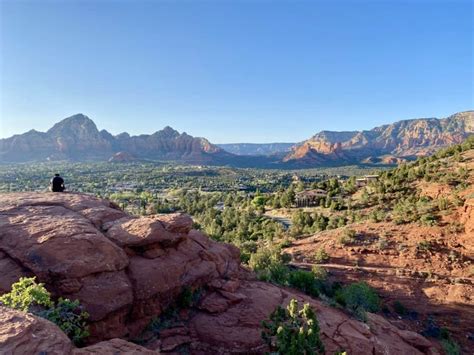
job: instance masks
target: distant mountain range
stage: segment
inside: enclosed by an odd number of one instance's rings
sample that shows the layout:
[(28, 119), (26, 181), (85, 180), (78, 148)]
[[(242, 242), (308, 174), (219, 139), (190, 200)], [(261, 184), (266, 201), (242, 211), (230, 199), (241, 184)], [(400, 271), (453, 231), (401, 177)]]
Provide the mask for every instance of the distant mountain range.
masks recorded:
[(267, 156), (272, 155), (279, 154), (291, 151), (291, 149), (296, 143), (231, 143), (229, 144), (216, 144), (221, 148), (233, 154), (239, 155), (250, 156), (260, 155)]
[(461, 142), (474, 132), (474, 111), (464, 111), (443, 119), (431, 118), (425, 118), (399, 121), (395, 123), (377, 127), (367, 131), (349, 131), (345, 132), (323, 131), (315, 135), (309, 139), (293, 146), (290, 153), (283, 158), (284, 162), (302, 166), (311, 166), (344, 161), (350, 162), (387, 163), (395, 163), (402, 159), (412, 158), (431, 154), (439, 148)]
[(67, 160), (81, 161), (92, 160), (106, 160), (123, 157), (126, 152), (127, 161), (135, 159), (147, 159), (180, 161), (186, 163), (192, 163), (207, 164), (222, 163), (232, 155), (203, 138), (197, 138), (184, 133), (180, 133), (170, 127), (165, 128), (150, 135), (131, 136), (127, 133), (122, 133), (114, 136), (105, 130), (99, 131), (93, 121), (83, 114), (77, 114), (59, 122), (46, 132), (31, 131), (5, 139), (0, 140), (0, 162), (17, 162)]
[(292, 168), (361, 163), (394, 163), (417, 156), (430, 154), (441, 147), (458, 143), (474, 132), (474, 111), (465, 111), (443, 119), (427, 118), (401, 121), (366, 131), (337, 132), (323, 131), (300, 143), (240, 144), (228, 144), (214, 145), (204, 138), (191, 136), (168, 127), (154, 133), (132, 136), (127, 133), (122, 133), (115, 136), (105, 130), (99, 131), (93, 121), (83, 114), (77, 114), (59, 122), (46, 132), (31, 131), (0, 140), (0, 162), (5, 163), (66, 160), (75, 161), (104, 160), (102, 161), (125, 162), (145, 159), (149, 160), (172, 161), (192, 164), (225, 165), (259, 167), (285, 167)]

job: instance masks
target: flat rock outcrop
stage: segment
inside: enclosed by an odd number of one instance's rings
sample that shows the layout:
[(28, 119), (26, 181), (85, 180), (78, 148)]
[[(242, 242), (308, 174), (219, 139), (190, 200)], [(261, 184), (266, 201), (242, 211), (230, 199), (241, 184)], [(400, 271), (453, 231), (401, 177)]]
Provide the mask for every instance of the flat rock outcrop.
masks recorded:
[[(261, 323), (279, 305), (285, 306), (292, 297), (311, 303), (317, 311), (323, 340), (329, 353), (344, 349), (351, 354), (406, 354), (437, 353), (432, 343), (416, 333), (400, 330), (377, 315), (369, 315), (368, 324), (357, 322), (341, 311), (294, 291), (257, 281), (251, 273), (240, 266), (239, 250), (232, 245), (214, 242), (193, 228), (193, 221), (188, 215), (179, 214), (133, 217), (120, 210), (113, 203), (83, 194), (61, 193), (14, 193), (0, 195), (0, 293), (8, 292), (12, 283), (22, 276), (36, 276), (54, 296), (79, 299), (90, 314), (90, 347), (75, 350), (62, 333), (54, 332), (53, 324), (30, 315), (0, 308), (0, 336), (11, 353), (21, 353), (22, 345), (37, 352), (46, 346), (50, 354), (57, 348), (63, 354), (116, 353), (166, 353), (185, 349), (193, 354), (228, 353), (262, 353), (267, 350), (260, 337)], [(159, 338), (145, 337), (150, 321), (164, 312), (185, 289), (199, 289), (201, 296), (196, 306), (180, 315), (180, 324), (161, 331)], [(147, 350), (125, 340), (144, 338)], [(28, 340), (32, 331), (41, 334), (53, 334), (45, 339), (38, 335), (31, 345)]]

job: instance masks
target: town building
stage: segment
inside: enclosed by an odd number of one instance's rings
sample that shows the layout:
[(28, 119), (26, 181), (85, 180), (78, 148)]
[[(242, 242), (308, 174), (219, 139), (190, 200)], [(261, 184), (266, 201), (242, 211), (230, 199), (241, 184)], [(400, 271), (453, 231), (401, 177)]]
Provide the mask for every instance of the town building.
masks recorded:
[(297, 207), (308, 207), (320, 205), (319, 204), (320, 199), (325, 198), (326, 198), (327, 194), (328, 193), (324, 190), (320, 189), (315, 189), (311, 190), (308, 190), (302, 191), (296, 194), (295, 198), (295, 202)]
[(367, 186), (367, 184), (373, 181), (377, 181), (379, 179), (379, 175), (365, 175), (364, 177), (356, 179), (356, 187), (358, 188), (362, 187)]

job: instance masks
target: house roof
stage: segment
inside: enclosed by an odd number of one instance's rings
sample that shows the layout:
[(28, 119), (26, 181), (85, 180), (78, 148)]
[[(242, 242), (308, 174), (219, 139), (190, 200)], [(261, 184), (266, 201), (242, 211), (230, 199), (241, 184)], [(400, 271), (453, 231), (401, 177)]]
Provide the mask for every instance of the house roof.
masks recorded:
[(300, 192), (295, 195), (298, 197), (310, 197), (326, 195), (328, 193), (324, 190), (320, 189), (315, 189), (311, 190), (305, 190)]

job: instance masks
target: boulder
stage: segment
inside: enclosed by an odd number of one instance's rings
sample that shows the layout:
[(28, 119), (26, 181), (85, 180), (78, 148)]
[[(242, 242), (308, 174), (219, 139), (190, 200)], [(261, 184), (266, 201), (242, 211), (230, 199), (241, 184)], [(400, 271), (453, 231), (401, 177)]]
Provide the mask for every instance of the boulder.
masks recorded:
[(121, 339), (112, 339), (108, 341), (104, 341), (81, 349), (75, 348), (67, 336), (63, 333), (59, 327), (47, 320), (30, 314), (0, 306), (0, 353), (16, 355), (33, 354), (70, 355), (80, 355), (97, 354), (104, 355), (127, 354), (147, 354), (151, 355), (160, 353)]
[(59, 355), (68, 354), (72, 351), (73, 345), (67, 336), (54, 324), (46, 320), (27, 313), (14, 310), (0, 306), (0, 354), (16, 354), (20, 355), (27, 354), (46, 354)]
[(88, 355), (92, 354), (103, 355), (121, 355), (119, 354), (128, 355), (150, 355), (161, 354), (157, 351), (151, 350), (130, 342), (117, 338), (115, 338), (110, 340), (97, 343), (93, 345), (84, 348), (78, 349), (73, 349), (72, 354), (70, 355)]
[(179, 235), (171, 233), (167, 231), (160, 220), (155, 217), (144, 217), (140, 218), (125, 218), (104, 226), (107, 230), (106, 235), (109, 239), (113, 240), (119, 247), (142, 247), (155, 244), (170, 246), (174, 245), (180, 242), (183, 237)]
[(192, 218), (188, 215), (180, 213), (174, 213), (172, 214), (163, 214), (158, 216), (158, 217), (164, 225), (167, 231), (174, 233), (182, 233), (186, 234), (190, 232), (193, 226), (193, 222)]

